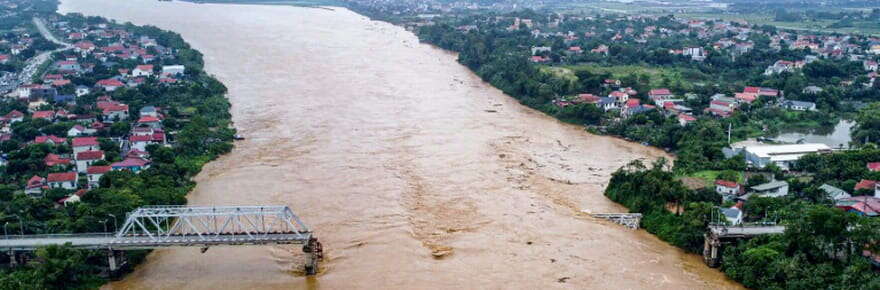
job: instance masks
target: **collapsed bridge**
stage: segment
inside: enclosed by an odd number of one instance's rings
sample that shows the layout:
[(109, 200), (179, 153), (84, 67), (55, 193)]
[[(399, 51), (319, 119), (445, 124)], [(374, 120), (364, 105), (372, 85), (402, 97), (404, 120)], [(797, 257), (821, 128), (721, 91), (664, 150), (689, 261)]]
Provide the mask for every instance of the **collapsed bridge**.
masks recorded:
[(322, 247), (308, 227), (286, 206), (229, 206), (207, 207), (175, 206), (149, 206), (139, 208), (129, 213), (123, 226), (113, 233), (70, 234), (52, 235), (9, 235), (0, 242), (0, 250), (8, 252), (14, 265), (23, 257), (19, 253), (34, 251), (38, 248), (51, 245), (67, 245), (74, 248), (100, 250), (108, 250), (108, 262), (111, 272), (117, 271), (124, 262), (121, 252), (127, 250), (153, 249), (168, 247), (201, 247), (204, 253), (210, 246), (229, 245), (251, 245), (302, 244), (306, 257), (304, 268), (306, 274), (313, 275), (317, 272), (318, 261), (323, 258)]

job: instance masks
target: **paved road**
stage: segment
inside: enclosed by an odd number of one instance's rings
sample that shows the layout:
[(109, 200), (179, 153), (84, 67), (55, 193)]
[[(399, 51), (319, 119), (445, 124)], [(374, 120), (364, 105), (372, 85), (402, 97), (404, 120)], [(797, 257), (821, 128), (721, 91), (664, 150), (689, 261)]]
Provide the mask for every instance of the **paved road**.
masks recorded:
[(74, 47), (71, 44), (61, 41), (48, 30), (43, 20), (38, 18), (34, 17), (33, 22), (43, 36), (48, 40), (63, 47), (52, 51), (46, 51), (27, 60), (25, 68), (21, 71), (17, 75), (10, 84), (0, 89), (5, 93), (13, 90), (23, 84), (30, 83), (39, 70), (39, 67), (47, 61), (50, 61), (53, 53), (68, 50)]
[(43, 37), (52, 42), (56, 44), (60, 45), (64, 47), (63, 49), (67, 49), (72, 48), (72, 44), (59, 40), (56, 36), (51, 33), (46, 26), (44, 21), (40, 18), (34, 17), (33, 21), (35, 25), (43, 36)]

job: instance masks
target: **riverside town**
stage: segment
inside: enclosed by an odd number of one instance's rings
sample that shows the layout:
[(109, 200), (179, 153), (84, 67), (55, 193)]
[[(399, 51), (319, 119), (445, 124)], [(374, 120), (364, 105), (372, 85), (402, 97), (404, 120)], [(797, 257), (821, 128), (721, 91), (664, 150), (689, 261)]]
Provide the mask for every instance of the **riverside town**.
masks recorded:
[(880, 289), (880, 2), (867, 0), (211, 0), (0, 0), (0, 224), (0, 289), (284, 289), (325, 288), (424, 289), (499, 288), (530, 289)]

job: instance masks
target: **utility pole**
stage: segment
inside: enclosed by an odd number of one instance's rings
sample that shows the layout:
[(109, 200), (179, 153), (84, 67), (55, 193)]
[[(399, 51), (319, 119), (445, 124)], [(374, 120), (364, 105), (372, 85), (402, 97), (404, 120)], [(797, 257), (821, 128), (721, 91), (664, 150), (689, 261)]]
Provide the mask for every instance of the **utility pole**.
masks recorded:
[(732, 123), (729, 123), (728, 126), (728, 137), (727, 140), (729, 145), (731, 142), (731, 135), (732, 127)]

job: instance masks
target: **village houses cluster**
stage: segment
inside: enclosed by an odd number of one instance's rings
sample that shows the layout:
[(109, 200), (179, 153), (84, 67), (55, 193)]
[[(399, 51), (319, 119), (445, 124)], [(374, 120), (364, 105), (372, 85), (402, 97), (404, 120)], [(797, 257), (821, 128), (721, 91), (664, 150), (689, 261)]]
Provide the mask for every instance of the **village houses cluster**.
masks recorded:
[[(75, 122), (65, 135), (40, 135), (31, 140), (29, 144), (47, 144), (51, 146), (68, 146), (73, 150), (68, 154), (48, 154), (43, 161), (50, 172), (44, 176), (36, 175), (30, 178), (24, 188), (24, 194), (39, 198), (48, 190), (56, 188), (76, 190), (74, 194), (57, 201), (60, 205), (76, 202), (91, 189), (98, 187), (101, 176), (113, 170), (127, 170), (137, 173), (151, 166), (147, 145), (169, 146), (168, 136), (163, 128), (163, 108), (149, 105), (135, 108), (113, 99), (109, 94), (122, 88), (134, 88), (152, 81), (155, 85), (167, 86), (174, 85), (183, 80), (186, 72), (183, 65), (161, 65), (164, 59), (173, 59), (175, 52), (158, 44), (157, 41), (146, 36), (134, 34), (106, 23), (76, 26), (56, 19), (51, 24), (53, 33), (69, 44), (69, 48), (60, 52), (36, 82), (21, 85), (8, 91), (5, 96), (9, 100), (27, 104), (27, 111), (13, 110), (0, 117), (0, 142), (14, 138), (13, 125), (28, 119), (44, 119), (50, 123)], [(98, 66), (105, 70), (113, 69), (114, 76), (98, 80), (93, 84), (74, 84), (73, 79), (89, 79)], [(131, 131), (122, 136), (109, 136), (106, 131), (117, 122), (129, 122)], [(110, 156), (103, 150), (99, 135), (108, 143), (102, 145), (118, 147), (121, 156)], [(119, 67), (124, 63), (135, 63), (130, 67)], [(6, 159), (0, 158), (0, 166)]]
[[(850, 35), (837, 36), (802, 33), (798, 34), (782, 31), (774, 33), (756, 29), (744, 22), (694, 20), (678, 18), (674, 19), (685, 28), (678, 30), (650, 25), (638, 31), (632, 27), (618, 30), (597, 31), (595, 27), (586, 32), (543, 32), (532, 19), (513, 18), (514, 23), (507, 30), (514, 30), (527, 27), (535, 38), (564, 37), (566, 43), (574, 43), (581, 39), (590, 39), (602, 33), (614, 33), (609, 43), (620, 42), (645, 43), (650, 38), (666, 38), (675, 35), (689, 36), (696, 34), (697, 39), (705, 40), (705, 45), (668, 50), (670, 54), (683, 56), (695, 61), (705, 61), (710, 49), (736, 57), (752, 50), (756, 44), (750, 39), (757, 34), (770, 38), (770, 47), (778, 51), (785, 47), (789, 49), (804, 49), (810, 52), (804, 60), (779, 60), (766, 69), (765, 76), (786, 72), (795, 73), (805, 65), (821, 58), (862, 62), (868, 82), (863, 86), (872, 86), (878, 74), (878, 58), (880, 54), (880, 38), (874, 37), (863, 39)], [(666, 88), (651, 89), (646, 96), (650, 103), (644, 104), (636, 96), (637, 92), (621, 85), (619, 80), (605, 80), (604, 86), (618, 89), (605, 96), (596, 96), (586, 93), (575, 96), (562, 97), (553, 102), (558, 106), (563, 107), (574, 104), (587, 103), (595, 104), (606, 111), (617, 110), (624, 117), (653, 110), (661, 110), (668, 115), (676, 115), (683, 126), (696, 120), (700, 114), (683, 105), (685, 100), (697, 98), (694, 94), (677, 95)], [(773, 104), (785, 109), (797, 111), (816, 111), (816, 103), (785, 99), (784, 92), (774, 88), (751, 86), (732, 96), (721, 94), (711, 96), (708, 107), (702, 111), (703, 115), (722, 118), (730, 117), (743, 104), (750, 104), (765, 96)], [(590, 53), (606, 57), (610, 51), (607, 44), (598, 44), (594, 47), (569, 46), (562, 54), (566, 55)], [(550, 63), (553, 48), (545, 46), (532, 46), (530, 60), (534, 63)], [(545, 29), (557, 29), (563, 21), (597, 20), (593, 17), (576, 17), (560, 15), (546, 25)], [(657, 16), (639, 15), (620, 17), (620, 21), (638, 22), (657, 21)], [(800, 93), (813, 94), (821, 93), (824, 89), (814, 86), (808, 86)], [(844, 80), (840, 85), (853, 85), (853, 80)], [(463, 26), (458, 29), (476, 29), (476, 26)], [(495, 21), (503, 21), (505, 17), (496, 17)]]

